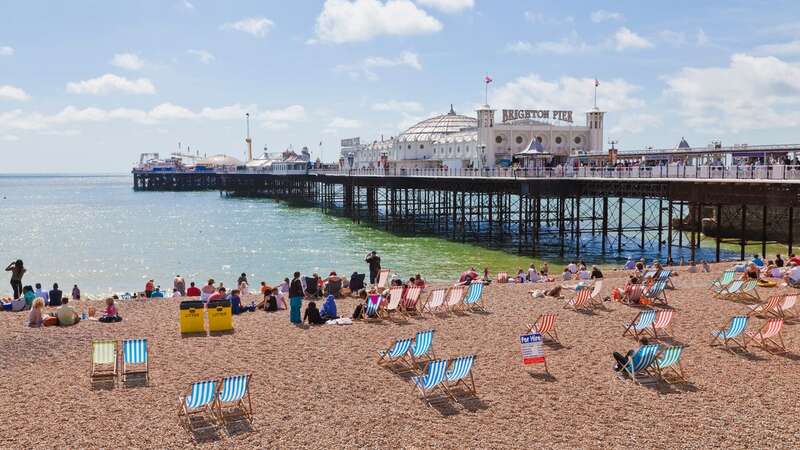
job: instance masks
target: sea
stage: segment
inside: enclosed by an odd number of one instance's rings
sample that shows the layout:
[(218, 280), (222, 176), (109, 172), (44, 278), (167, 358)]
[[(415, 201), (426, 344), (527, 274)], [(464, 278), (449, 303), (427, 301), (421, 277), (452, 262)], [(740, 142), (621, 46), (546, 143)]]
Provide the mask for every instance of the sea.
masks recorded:
[[(418, 273), (432, 281), (454, 280), (467, 268), (514, 271), (540, 260), (467, 244), (457, 243), (434, 237), (398, 236), (341, 218), (323, 214), (318, 209), (289, 206), (269, 199), (227, 198), (216, 192), (133, 192), (131, 174), (95, 176), (58, 176), (0, 175), (0, 265), (22, 258), (27, 269), (23, 284), (50, 286), (55, 282), (68, 291), (76, 283), (86, 295), (97, 296), (142, 290), (149, 279), (170, 290), (176, 273), (201, 284), (211, 277), (232, 287), (241, 273), (246, 273), (252, 286), (263, 280), (273, 285), (296, 271), (326, 275), (332, 271), (347, 275), (368, 270), (363, 258), (373, 249), (382, 257), (382, 265), (405, 279)], [(0, 296), (12, 294), (8, 280), (0, 283)]]

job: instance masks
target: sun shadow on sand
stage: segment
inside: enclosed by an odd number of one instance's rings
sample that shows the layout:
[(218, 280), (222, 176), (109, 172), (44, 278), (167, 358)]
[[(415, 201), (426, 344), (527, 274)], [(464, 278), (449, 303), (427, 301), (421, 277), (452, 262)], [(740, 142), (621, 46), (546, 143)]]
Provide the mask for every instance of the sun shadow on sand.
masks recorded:
[(547, 372), (542, 372), (528, 371), (529, 376), (534, 379), (541, 381), (550, 382), (556, 382), (557, 378), (551, 374)]
[(795, 353), (791, 352), (786, 352), (784, 353), (777, 353), (774, 355), (781, 357), (794, 361), (800, 361), (800, 354)]
[(668, 395), (690, 393), (697, 392), (699, 389), (692, 383), (668, 383), (664, 381), (652, 379), (647, 382), (640, 383), (642, 386), (655, 391), (661, 394)]
[(129, 374), (126, 378), (122, 383), (124, 388), (136, 388), (147, 387), (149, 384), (147, 378), (144, 374)]
[(751, 352), (748, 350), (744, 350), (740, 348), (733, 348), (727, 349), (723, 346), (715, 346), (716, 349), (723, 352), (736, 356), (741, 357), (747, 360), (752, 361), (765, 361), (768, 359), (764, 357)]
[(209, 443), (219, 441), (222, 437), (216, 425), (203, 417), (192, 417), (192, 428), (189, 432), (194, 442), (199, 444), (202, 443)]
[(236, 435), (249, 433), (254, 431), (252, 424), (243, 410), (237, 408), (233, 410), (224, 412), (224, 425), (225, 433), (229, 436), (236, 436)]
[(547, 339), (549, 340), (542, 341), (544, 342), (542, 343), (550, 349), (555, 351), (556, 350), (569, 349), (572, 347), (567, 347), (560, 343), (561, 342), (557, 342)]
[(232, 330), (218, 331), (209, 331), (208, 335), (211, 337), (215, 337), (231, 335), (235, 334), (235, 329), (230, 329)]
[(115, 389), (116, 385), (115, 379), (112, 378), (108, 379), (104, 379), (92, 380), (90, 383), (91, 390), (96, 391), (103, 391), (101, 390), (109, 391)]
[(207, 334), (204, 330), (203, 332), (189, 333), (181, 333), (181, 338), (194, 338), (207, 337)]

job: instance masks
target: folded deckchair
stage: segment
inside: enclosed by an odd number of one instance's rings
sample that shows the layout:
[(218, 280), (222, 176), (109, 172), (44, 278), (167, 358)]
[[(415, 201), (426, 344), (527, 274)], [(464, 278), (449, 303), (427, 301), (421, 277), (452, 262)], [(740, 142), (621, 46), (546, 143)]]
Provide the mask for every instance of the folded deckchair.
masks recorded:
[(386, 283), (388, 282), (390, 273), (390, 269), (381, 269), (379, 272), (377, 282), (376, 280), (376, 285), (377, 287), (382, 289), (386, 287)]
[(746, 340), (743, 335), (743, 333), (747, 325), (748, 320), (748, 316), (734, 316), (731, 319), (727, 329), (722, 329), (716, 330), (711, 334), (714, 338), (711, 343), (712, 347), (718, 340), (721, 340), (726, 350), (731, 351), (728, 345), (729, 342), (732, 342), (746, 351)]
[(217, 389), (217, 380), (207, 380), (193, 383), (189, 394), (185, 396), (179, 396), (179, 409), (178, 414), (184, 426), (188, 429), (193, 431), (194, 429), (191, 419), (191, 415), (209, 413), (212, 420), (214, 417), (213, 407), (215, 400)]
[(411, 365), (412, 370), (418, 370), (418, 363), (419, 359), (424, 358), (430, 360), (434, 358), (435, 356), (432, 349), (432, 339), (435, 331), (431, 329), (429, 330), (420, 331), (416, 333), (413, 344), (409, 350), (409, 355), (411, 359)]
[(252, 406), (250, 396), (249, 385), (251, 378), (251, 374), (243, 374), (241, 375), (230, 376), (223, 378), (220, 382), (219, 391), (216, 397), (216, 402), (212, 406), (220, 420), (224, 422), (225, 418), (223, 413), (224, 409), (239, 408), (247, 419), (252, 421)]
[(405, 361), (405, 358), (412, 344), (412, 338), (398, 339), (394, 343), (388, 350), (377, 352), (380, 356), (377, 364), (390, 363), (395, 363), (399, 361)]
[(133, 374), (144, 374), (146, 382), (149, 382), (149, 373), (148, 344), (147, 339), (131, 339), (122, 341), (123, 363), (122, 376), (123, 382), (127, 381), (127, 376)]
[[(784, 320), (781, 318), (774, 318), (769, 320), (757, 331), (749, 330), (745, 332), (745, 339), (750, 339), (760, 346), (766, 351), (770, 353), (786, 353), (786, 348), (783, 341), (781, 333), (784, 324)], [(777, 351), (772, 351), (769, 346), (769, 343), (773, 345)]]
[(448, 360), (433, 360), (428, 362), (424, 375), (416, 376), (412, 377), (412, 381), (417, 388), (421, 397), (430, 405), (431, 401), (431, 394), (437, 389), (441, 390), (446, 396), (451, 396), (443, 382), (445, 378)]
[(725, 287), (734, 281), (735, 274), (736, 274), (735, 270), (727, 270), (722, 273), (719, 279), (712, 281), (711, 289), (716, 293), (718, 293)]
[(671, 325), (675, 310), (669, 309), (661, 309), (656, 312), (655, 317), (652, 323), (653, 332), (653, 336), (658, 339), (659, 335), (659, 330), (663, 336), (672, 336)]
[(392, 316), (390, 314), (399, 312), (399, 308), (402, 298), (403, 288), (402, 286), (396, 287), (398, 286), (390, 288), (389, 300), (386, 306), (382, 309), (382, 313), (388, 318)]
[(407, 315), (418, 314), (418, 302), (422, 289), (421, 287), (415, 287), (410, 287), (406, 290), (405, 297), (402, 299), (400, 307), (401, 311)]
[(651, 368), (655, 370), (652, 366), (659, 349), (659, 344), (649, 344), (640, 347), (634, 354), (631, 359), (624, 367), (624, 370), (635, 382), (637, 375), (647, 374), (652, 376)]
[(687, 382), (681, 363), (681, 359), (684, 348), (683, 346), (671, 346), (663, 349), (660, 353), (658, 359), (654, 362), (653, 366), (657, 371), (659, 375), (664, 381), (669, 382), (665, 376), (665, 372), (670, 372), (676, 376), (680, 381)]
[(92, 382), (113, 380), (116, 378), (118, 365), (117, 359), (117, 342), (114, 340), (92, 340), (92, 363), (90, 377)]
[(571, 308), (575, 310), (587, 309), (591, 309), (593, 307), (589, 301), (592, 291), (588, 288), (584, 288), (577, 292), (575, 297), (567, 301), (563, 307), (565, 309)]
[(383, 298), (381, 295), (374, 294), (369, 296), (368, 297), (362, 315), (365, 320), (376, 319), (380, 319), (380, 309)]
[(431, 291), (428, 298), (426, 303), (423, 307), (422, 312), (427, 312), (434, 316), (437, 311), (444, 303), (447, 289), (443, 288), (438, 288)]
[(484, 284), (480, 282), (474, 282), (470, 284), (469, 289), (464, 299), (464, 308), (471, 310), (478, 310), (485, 311), (485, 308), (483, 304), (482, 295), (484, 288)]
[(465, 286), (455, 286), (450, 288), (449, 287), (446, 303), (444, 310), (447, 311), (454, 312), (461, 311), (463, 307), (463, 303), (462, 300), (464, 296)]
[(650, 300), (654, 303), (660, 303), (667, 304), (666, 289), (667, 282), (663, 280), (660, 280), (653, 283), (650, 287), (645, 289), (642, 294), (644, 297)]
[(648, 309), (638, 313), (634, 320), (629, 323), (623, 325), (625, 329), (622, 336), (630, 335), (637, 338), (641, 335), (650, 333), (650, 329), (656, 317), (656, 310)]
[(560, 343), (557, 333), (556, 324), (557, 314), (550, 313), (539, 316), (534, 323), (528, 325), (528, 332), (539, 332), (543, 337), (547, 336), (555, 342)]
[[(473, 367), (476, 356), (474, 355), (468, 355), (455, 358), (450, 361), (450, 368), (445, 377), (448, 391), (454, 399), (451, 389), (461, 384), (462, 384), (469, 393), (473, 395), (477, 395), (474, 380), (471, 369)], [(467, 381), (467, 376), (469, 379), (469, 384)]]
[(777, 317), (782, 317), (781, 305), (783, 304), (784, 296), (781, 295), (769, 296), (765, 303), (761, 304), (751, 305), (747, 306), (747, 316), (756, 315), (769, 315)]

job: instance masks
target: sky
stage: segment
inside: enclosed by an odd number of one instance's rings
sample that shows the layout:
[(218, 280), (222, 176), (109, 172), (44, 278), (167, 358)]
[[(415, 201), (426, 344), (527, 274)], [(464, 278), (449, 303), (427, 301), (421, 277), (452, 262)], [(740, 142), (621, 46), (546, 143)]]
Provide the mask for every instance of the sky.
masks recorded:
[(684, 136), (692, 146), (704, 146), (716, 138), (727, 144), (800, 144), (800, 22), (800, 3), (793, 1), (625, 1), (383, 0), (222, 1), (203, 0), (77, 1), (69, 2), (0, 0), (0, 173), (125, 173), (144, 151), (165, 155), (178, 150), (245, 157), (245, 114), (249, 112), (255, 153), (308, 146), (315, 158), (338, 160), (339, 139), (360, 136), (363, 142), (393, 136), (422, 119), (447, 112), (452, 104), (458, 113), (474, 116), (475, 108), (484, 103), (484, 76), (490, 75), (489, 102), (493, 108), (569, 109), (579, 117), (592, 106), (595, 78), (599, 81), (596, 106), (607, 112), (604, 137), (623, 149), (674, 147)]

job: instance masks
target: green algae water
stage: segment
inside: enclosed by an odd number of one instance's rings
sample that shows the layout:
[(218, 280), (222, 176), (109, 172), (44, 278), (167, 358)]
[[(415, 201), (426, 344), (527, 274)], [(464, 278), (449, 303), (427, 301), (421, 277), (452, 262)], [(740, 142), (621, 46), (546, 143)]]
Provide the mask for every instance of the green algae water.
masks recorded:
[[(292, 207), (267, 199), (224, 198), (217, 192), (133, 192), (129, 175), (116, 176), (0, 176), (0, 264), (23, 258), (28, 271), (22, 282), (33, 285), (38, 282), (48, 287), (57, 281), (66, 291), (77, 283), (85, 293), (97, 295), (143, 289), (148, 278), (169, 289), (176, 273), (200, 283), (211, 277), (232, 287), (240, 273), (247, 273), (252, 286), (261, 280), (274, 283), (296, 271), (325, 274), (334, 270), (341, 274), (367, 271), (363, 259), (368, 251), (376, 250), (382, 258), (383, 266), (395, 270), (402, 279), (418, 273), (430, 280), (453, 280), (466, 268), (514, 271), (539, 261), (473, 245), (450, 242), (441, 238), (398, 236), (321, 213), (317, 209)], [(7, 277), (0, 285), (0, 295), (9, 295), (11, 290)]]

